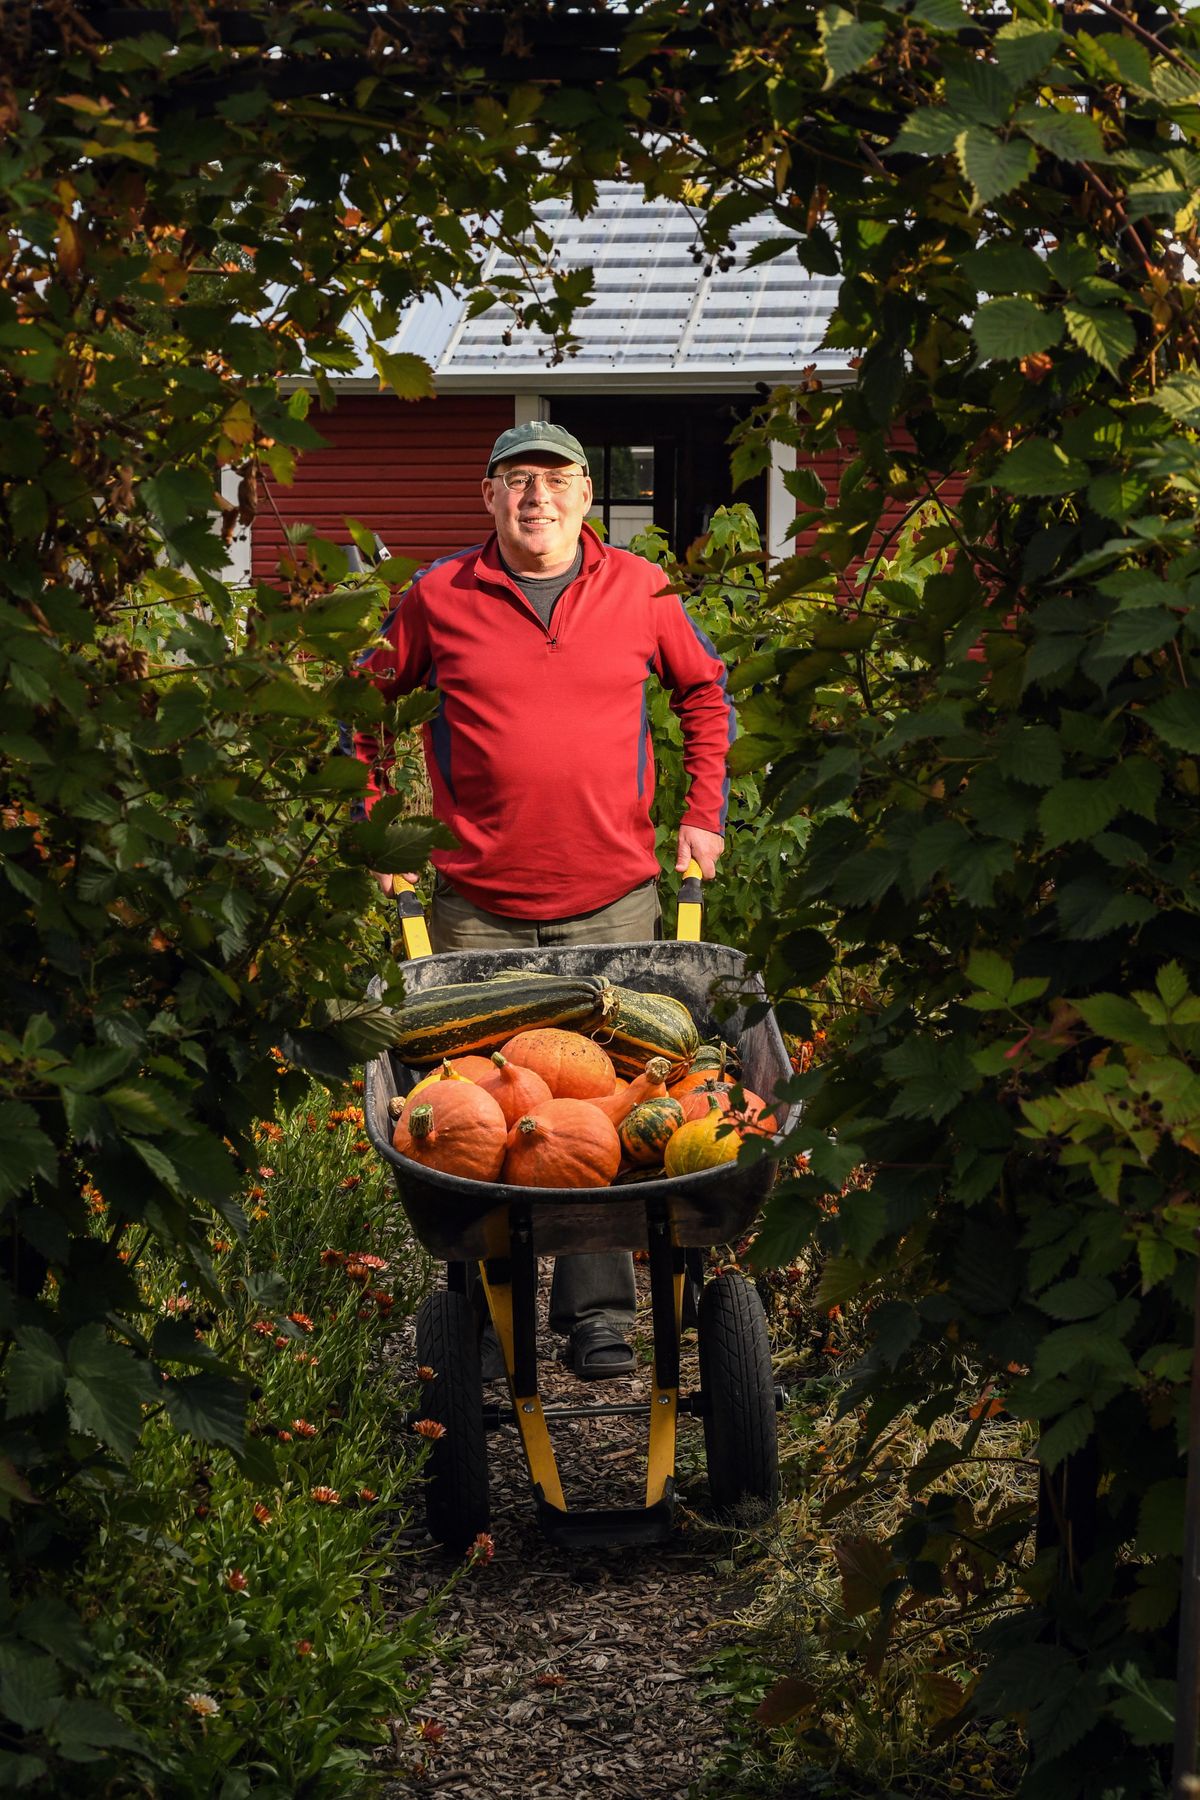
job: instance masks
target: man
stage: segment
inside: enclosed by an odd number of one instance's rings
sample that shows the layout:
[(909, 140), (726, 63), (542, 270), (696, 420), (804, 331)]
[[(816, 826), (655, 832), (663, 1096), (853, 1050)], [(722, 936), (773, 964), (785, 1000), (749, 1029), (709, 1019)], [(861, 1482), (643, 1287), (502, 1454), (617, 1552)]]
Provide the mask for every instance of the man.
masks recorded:
[[(384, 624), (380, 642), (363, 667), (390, 700), (424, 685), (440, 689), (441, 707), (423, 737), (435, 813), (455, 834), (459, 848), (432, 853), (437, 876), (429, 919), (433, 950), (637, 941), (661, 935), (654, 833), (650, 815), (654, 783), (645, 694), (651, 674), (663, 679), (681, 722), (690, 787), (677, 841), (677, 869), (694, 857), (710, 880), (723, 847), (727, 749), (735, 731), (721, 660), (651, 563), (603, 543), (584, 521), (594, 497), (586, 456), (578, 440), (559, 425), (534, 422), (504, 431), (494, 445), (481, 490), (495, 529), (485, 543), (438, 561), (416, 577)], [(616, 1251), (558, 1258), (551, 1293), (551, 1326), (569, 1336), (572, 1367), (583, 1380), (629, 1373), (634, 1361), (626, 1339), (636, 1302), (631, 1258)], [(369, 765), (368, 807), (384, 788), (389, 764), (373, 736), (359, 734), (354, 752)], [(378, 875), (383, 893), (392, 892), (391, 876)]]

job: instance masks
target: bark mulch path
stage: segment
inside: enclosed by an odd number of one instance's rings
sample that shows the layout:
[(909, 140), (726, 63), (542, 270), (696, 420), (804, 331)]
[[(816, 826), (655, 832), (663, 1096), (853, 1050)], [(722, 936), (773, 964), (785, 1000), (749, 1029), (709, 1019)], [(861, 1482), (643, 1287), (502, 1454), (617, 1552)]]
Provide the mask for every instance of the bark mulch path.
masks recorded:
[[(468, 1571), (437, 1616), (448, 1650), (435, 1667), (418, 1715), (445, 1729), (437, 1743), (419, 1740), (411, 1723), (400, 1737), (382, 1790), (387, 1799), (436, 1794), (440, 1800), (575, 1800), (586, 1791), (601, 1790), (608, 1800), (688, 1800), (727, 1742), (723, 1704), (701, 1693), (711, 1677), (702, 1665), (734, 1632), (732, 1614), (745, 1597), (715, 1565), (728, 1552), (729, 1538), (690, 1509), (703, 1505), (703, 1440), (700, 1422), (684, 1419), (678, 1432), (682, 1521), (669, 1543), (656, 1548), (567, 1553), (550, 1547), (536, 1527), (532, 1496), (515, 1428), (489, 1435), (494, 1561)], [(623, 1506), (643, 1503), (646, 1419), (607, 1417), (552, 1426), (568, 1506)], [(539, 1323), (539, 1378), (546, 1403), (648, 1398), (651, 1333), (643, 1270), (639, 1270), (638, 1370), (627, 1379), (583, 1386), (555, 1359), (559, 1342)], [(442, 1585), (449, 1564), (419, 1532), (410, 1551), (397, 1565), (388, 1602), (401, 1616)], [(684, 1337), (683, 1392), (697, 1386), (693, 1333)], [(397, 1353), (412, 1359), (398, 1333)]]

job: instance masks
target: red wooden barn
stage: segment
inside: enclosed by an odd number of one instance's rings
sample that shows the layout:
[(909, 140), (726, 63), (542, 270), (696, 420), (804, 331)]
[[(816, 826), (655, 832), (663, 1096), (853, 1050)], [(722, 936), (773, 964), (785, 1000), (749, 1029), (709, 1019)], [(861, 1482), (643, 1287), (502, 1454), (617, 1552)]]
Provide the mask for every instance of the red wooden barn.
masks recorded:
[[(748, 501), (765, 524), (769, 549), (782, 556), (795, 505), (780, 479), (791, 453), (781, 447), (770, 473), (731, 492), (727, 438), (735, 423), (769, 386), (793, 381), (807, 364), (827, 383), (850, 378), (844, 353), (819, 349), (837, 283), (808, 275), (792, 252), (747, 268), (749, 250), (780, 231), (770, 214), (738, 228), (733, 266), (721, 269), (696, 260), (697, 234), (688, 209), (666, 201), (648, 202), (626, 185), (607, 183), (592, 214), (580, 220), (561, 202), (541, 209), (561, 266), (593, 268), (595, 301), (575, 316), (580, 351), (555, 364), (548, 340), (517, 328), (502, 306), (471, 320), (461, 298), (425, 300), (410, 309), (389, 349), (420, 353), (433, 368), (437, 398), (411, 403), (382, 390), (367, 357), (354, 373), (334, 377), (337, 405), (309, 415), (329, 447), (304, 455), (293, 487), (275, 486), (239, 553), (239, 574), (271, 579), (282, 547), (282, 524), (304, 520), (338, 542), (349, 542), (343, 519), (351, 515), (377, 532), (391, 553), (424, 561), (480, 540), (490, 527), (479, 492), (488, 452), (498, 433), (517, 422), (546, 417), (571, 429), (588, 449), (596, 494), (595, 514), (617, 545), (654, 520), (680, 550), (704, 530), (715, 508), (735, 498)], [(498, 252), (489, 274), (506, 274)]]

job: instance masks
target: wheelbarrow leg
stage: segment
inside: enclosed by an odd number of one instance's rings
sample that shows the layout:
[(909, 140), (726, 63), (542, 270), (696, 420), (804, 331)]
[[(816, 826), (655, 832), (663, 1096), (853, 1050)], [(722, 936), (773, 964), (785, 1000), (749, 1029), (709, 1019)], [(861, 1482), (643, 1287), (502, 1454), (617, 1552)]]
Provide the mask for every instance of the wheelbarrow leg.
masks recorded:
[(685, 1271), (685, 1251), (672, 1244), (667, 1208), (662, 1202), (647, 1206), (650, 1289), (654, 1342), (654, 1372), (650, 1410), (646, 1492), (647, 1508), (665, 1499), (674, 1474), (680, 1369), (680, 1337)]
[(517, 1424), (532, 1484), (540, 1500), (549, 1506), (565, 1512), (565, 1499), (537, 1387), (536, 1356), (536, 1320), (537, 1266), (529, 1214), (514, 1207), (510, 1227), (511, 1258), (480, 1263), (480, 1277), (504, 1360)]

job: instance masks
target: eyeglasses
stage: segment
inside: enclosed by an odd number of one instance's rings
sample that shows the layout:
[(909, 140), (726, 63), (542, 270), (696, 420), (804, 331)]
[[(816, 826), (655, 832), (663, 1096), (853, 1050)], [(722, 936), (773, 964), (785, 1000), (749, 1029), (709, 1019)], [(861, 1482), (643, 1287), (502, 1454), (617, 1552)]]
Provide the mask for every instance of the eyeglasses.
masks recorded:
[(503, 472), (499, 478), (508, 492), (522, 494), (529, 490), (539, 479), (544, 483), (547, 491), (553, 494), (565, 494), (574, 480), (582, 478), (582, 472), (536, 471), (516, 469)]

